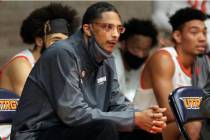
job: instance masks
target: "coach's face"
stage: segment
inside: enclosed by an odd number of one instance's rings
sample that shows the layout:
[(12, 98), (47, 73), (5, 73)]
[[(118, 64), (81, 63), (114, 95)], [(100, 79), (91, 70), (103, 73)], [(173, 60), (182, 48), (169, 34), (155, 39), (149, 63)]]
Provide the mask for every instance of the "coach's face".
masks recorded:
[(90, 32), (90, 36), (92, 36), (92, 34), (95, 38), (100, 47), (106, 51), (108, 53), (112, 53), (113, 49), (116, 45), (118, 41), (120, 34), (124, 32), (125, 28), (123, 26), (121, 22), (121, 20), (118, 14), (119, 13), (117, 13), (113, 11), (108, 11), (110, 12), (104, 12), (101, 14), (101, 18), (96, 19), (95, 21), (89, 24), (88, 24)]

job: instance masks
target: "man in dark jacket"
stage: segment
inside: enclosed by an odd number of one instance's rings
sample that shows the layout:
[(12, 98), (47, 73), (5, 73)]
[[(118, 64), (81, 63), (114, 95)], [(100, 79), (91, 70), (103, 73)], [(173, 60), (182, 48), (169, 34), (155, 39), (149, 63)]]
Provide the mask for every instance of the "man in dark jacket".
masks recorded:
[(201, 138), (199, 139), (204, 140), (208, 140), (210, 139), (210, 109), (209, 111), (210, 105), (210, 61), (209, 54), (204, 54), (204, 55), (197, 57), (195, 64), (193, 68), (192, 83), (192, 85), (203, 89), (204, 94), (205, 92), (205, 98), (204, 96), (200, 106), (201, 110), (205, 117), (209, 118), (209, 119), (205, 119), (202, 124), (202, 127), (200, 135)]
[(138, 112), (133, 108), (128, 106), (128, 103), (123, 95), (119, 91), (119, 87), (117, 79), (114, 61), (111, 53), (117, 42), (120, 34), (124, 32), (124, 28), (122, 25), (120, 15), (114, 6), (106, 2), (100, 2), (92, 5), (88, 8), (84, 15), (82, 23), (82, 29), (67, 40), (58, 42), (44, 52), (42, 56), (30, 74), (23, 91), (17, 111), (16, 116), (13, 121), (12, 134), (11, 136), (12, 140), (47, 140), (45, 139), (55, 140), (59, 139), (66, 140), (118, 140), (118, 131), (131, 131), (135, 126), (151, 133), (161, 132), (165, 125), (166, 117), (162, 115), (165, 109), (154, 106), (142, 112)]

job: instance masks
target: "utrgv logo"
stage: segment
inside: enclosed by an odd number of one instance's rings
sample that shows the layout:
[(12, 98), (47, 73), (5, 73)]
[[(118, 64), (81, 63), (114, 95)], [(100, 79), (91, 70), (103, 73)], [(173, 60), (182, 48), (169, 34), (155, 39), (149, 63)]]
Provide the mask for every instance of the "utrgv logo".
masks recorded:
[(18, 103), (19, 99), (0, 99), (0, 111), (15, 111), (17, 108)]
[(179, 99), (182, 100), (184, 105), (186, 109), (200, 109), (200, 105), (202, 100), (202, 97), (183, 97)]

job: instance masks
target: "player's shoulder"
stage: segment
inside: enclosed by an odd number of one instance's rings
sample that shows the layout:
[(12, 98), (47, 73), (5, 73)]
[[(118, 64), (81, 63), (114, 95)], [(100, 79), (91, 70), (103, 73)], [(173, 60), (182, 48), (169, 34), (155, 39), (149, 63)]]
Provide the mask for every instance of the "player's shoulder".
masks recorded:
[(164, 63), (170, 61), (168, 62), (172, 62), (173, 53), (173, 49), (169, 48), (162, 48), (157, 50), (156, 49), (156, 53), (155, 51), (151, 56), (149, 61), (154, 62), (152, 61), (157, 62), (159, 62), (162, 63), (160, 62)]

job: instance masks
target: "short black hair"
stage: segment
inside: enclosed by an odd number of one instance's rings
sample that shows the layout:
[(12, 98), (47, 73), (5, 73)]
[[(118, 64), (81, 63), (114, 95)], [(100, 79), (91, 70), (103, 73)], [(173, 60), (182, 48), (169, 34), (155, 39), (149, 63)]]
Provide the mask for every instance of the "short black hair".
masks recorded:
[(155, 46), (157, 43), (157, 38), (158, 32), (154, 24), (149, 20), (142, 20), (135, 18), (131, 18), (131, 19), (127, 21), (129, 22), (124, 23), (124, 27), (126, 28), (125, 32), (121, 35), (119, 40), (121, 41), (125, 40), (126, 41), (130, 38), (135, 35), (141, 35), (150, 37), (152, 40), (152, 46)]
[(42, 37), (45, 35), (44, 32), (44, 24), (49, 20), (51, 20), (61, 18), (65, 19), (68, 23), (68, 25), (69, 35), (70, 35), (76, 31), (79, 25), (79, 18), (77, 15), (77, 11), (70, 7), (66, 5), (64, 7), (62, 4), (58, 3), (51, 3), (50, 5), (39, 8), (33, 11), (32, 12), (22, 23), (22, 25), (20, 29), (20, 36), (21, 36), (24, 43), (30, 44), (34, 43), (35, 36), (36, 37)]
[(206, 20), (207, 16), (201, 11), (193, 8), (187, 7), (185, 8), (183, 8), (175, 12), (175, 14), (171, 16), (169, 21), (172, 27), (173, 31), (178, 30), (187, 22), (193, 20), (199, 20), (203, 21)]
[(101, 14), (104, 12), (108, 12), (112, 11), (117, 13), (119, 16), (120, 18), (120, 15), (117, 9), (111, 4), (107, 2), (98, 2), (92, 5), (88, 8), (87, 9), (83, 17), (82, 21), (82, 25), (87, 24), (88, 24), (99, 18), (101, 18)]

